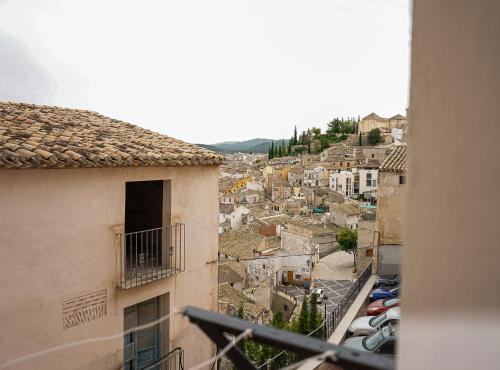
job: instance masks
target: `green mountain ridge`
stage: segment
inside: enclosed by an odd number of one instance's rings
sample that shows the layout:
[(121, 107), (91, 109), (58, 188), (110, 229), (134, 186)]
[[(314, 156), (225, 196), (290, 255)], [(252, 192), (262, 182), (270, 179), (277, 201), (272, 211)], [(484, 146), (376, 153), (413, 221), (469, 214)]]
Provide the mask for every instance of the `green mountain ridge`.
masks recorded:
[[(228, 141), (220, 143), (212, 144), (196, 144), (213, 151), (224, 153), (234, 153), (238, 152), (251, 153), (268, 153), (269, 148), (273, 142), (280, 145), (283, 141), (283, 139), (276, 140), (263, 138), (257, 138), (244, 141)], [(284, 140), (287, 145), (289, 140)]]

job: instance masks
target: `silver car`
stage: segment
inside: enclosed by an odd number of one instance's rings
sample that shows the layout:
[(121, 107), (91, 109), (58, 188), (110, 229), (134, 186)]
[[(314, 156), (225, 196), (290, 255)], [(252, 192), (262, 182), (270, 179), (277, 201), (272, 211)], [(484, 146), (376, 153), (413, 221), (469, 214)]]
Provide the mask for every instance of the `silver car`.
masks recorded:
[(354, 320), (348, 328), (348, 332), (354, 336), (364, 335), (368, 335), (376, 331), (381, 327), (385, 326), (390, 323), (393, 324), (399, 322), (400, 316), (400, 307), (394, 307), (375, 317), (371, 316), (366, 316), (360, 317)]
[(370, 352), (389, 355), (395, 355), (395, 349), (399, 336), (399, 327), (396, 325), (388, 324), (388, 325), (373, 333), (368, 336), (359, 336), (350, 338), (345, 341), (343, 345), (345, 347), (357, 350)]
[(315, 288), (314, 290), (313, 288), (312, 294), (316, 294), (316, 299), (318, 304), (320, 304), (324, 301), (323, 300), (327, 298), (326, 294), (325, 294), (323, 289), (319, 288)]

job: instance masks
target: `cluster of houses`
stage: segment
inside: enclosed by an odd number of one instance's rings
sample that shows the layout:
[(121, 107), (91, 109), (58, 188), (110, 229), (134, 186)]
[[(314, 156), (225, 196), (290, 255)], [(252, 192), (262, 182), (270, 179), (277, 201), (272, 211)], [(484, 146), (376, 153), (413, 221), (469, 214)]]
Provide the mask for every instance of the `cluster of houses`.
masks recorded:
[[(247, 319), (264, 320), (274, 308), (279, 310), (284, 306), (272, 303), (283, 300), (282, 287), (289, 285), (302, 285), (310, 281), (313, 268), (320, 258), (339, 249), (336, 234), (342, 227), (358, 232), (357, 264), (365, 264), (370, 260), (378, 258), (376, 248), (380, 244), (401, 243), (400, 234), (401, 197), (394, 195), (402, 192), (405, 181), (406, 144), (394, 139), (374, 146), (351, 142), (334, 144), (318, 155), (302, 155), (269, 159), (259, 154), (229, 154), (220, 168), (219, 192), (219, 283), (225, 286), (219, 294), (219, 309), (229, 314), (247, 305), (245, 299), (262, 306), (262, 311), (257, 315), (245, 312)], [(387, 120), (372, 113), (359, 123), (359, 136), (374, 128), (380, 128), (383, 133), (394, 129), (406, 131), (406, 118), (398, 115)], [(229, 300), (226, 292), (229, 288), (238, 290), (243, 294), (233, 294), (234, 300)], [(227, 282), (220, 276), (232, 276)], [(285, 316), (291, 312), (282, 312)]]
[[(30, 104), (0, 102), (0, 180), (2, 184), (0, 220), (3, 226), (0, 264), (6, 277), (1, 310), (8, 319), (3, 321), (4, 341), (0, 361), (21, 369), (50, 368), (57, 362), (63, 368), (133, 369), (159, 366), (166, 358), (179, 360), (179, 366), (192, 367), (215, 355), (216, 347), (174, 310), (189, 305), (233, 315), (240, 314), (254, 321), (266, 323), (278, 309), (287, 319), (292, 315), (297, 303), (282, 287), (308, 282), (319, 259), (338, 249), (337, 234), (341, 227), (358, 230), (359, 250), (363, 250), (361, 261), (378, 256), (376, 247), (401, 244), (401, 219), (406, 179), (406, 145), (357, 146), (338, 144), (320, 154), (269, 160), (257, 154), (235, 154), (224, 157), (199, 147), (91, 111)], [(81, 342), (86, 344), (61, 351), (44, 351), (67, 342)], [(102, 336), (113, 339), (105, 346), (88, 339)], [(135, 326), (148, 325), (138, 333)], [(214, 196), (219, 190), (219, 208)]]

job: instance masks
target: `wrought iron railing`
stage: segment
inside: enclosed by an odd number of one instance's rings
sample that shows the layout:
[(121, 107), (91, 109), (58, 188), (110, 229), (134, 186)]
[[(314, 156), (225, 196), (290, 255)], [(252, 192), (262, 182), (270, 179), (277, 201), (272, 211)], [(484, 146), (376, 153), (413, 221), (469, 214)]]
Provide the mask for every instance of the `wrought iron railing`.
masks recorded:
[(122, 234), (118, 235), (120, 240), (118, 258), (118, 270), (119, 278), (117, 282), (117, 286), (122, 289), (128, 289), (171, 276), (185, 270), (185, 224), (178, 224), (146, 230)]
[(363, 270), (354, 283), (349, 289), (346, 295), (344, 296), (339, 304), (335, 306), (333, 310), (326, 315), (325, 322), (325, 328), (324, 332), (325, 336), (325, 340), (327, 340), (336, 328), (340, 322), (343, 318), (349, 308), (354, 301), (365, 284), (368, 280), (371, 275), (372, 271), (372, 265), (370, 262), (367, 267)]
[(157, 362), (143, 369), (144, 370), (184, 370), (184, 350), (180, 347), (176, 348), (160, 358)]

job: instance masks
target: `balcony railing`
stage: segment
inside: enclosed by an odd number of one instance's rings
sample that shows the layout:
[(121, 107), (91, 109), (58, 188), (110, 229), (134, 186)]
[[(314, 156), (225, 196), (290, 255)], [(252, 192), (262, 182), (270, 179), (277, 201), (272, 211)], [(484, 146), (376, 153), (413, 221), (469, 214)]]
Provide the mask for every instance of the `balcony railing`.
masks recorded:
[(177, 224), (164, 227), (122, 234), (119, 234), (120, 242), (118, 257), (118, 267), (119, 279), (117, 282), (117, 286), (122, 289), (128, 289), (171, 276), (185, 270), (185, 224)]
[(157, 362), (143, 369), (144, 370), (184, 370), (184, 350), (180, 347), (176, 348), (160, 358)]

